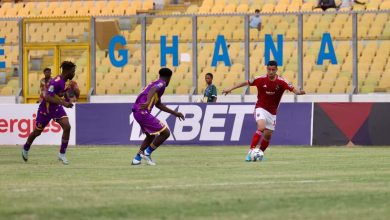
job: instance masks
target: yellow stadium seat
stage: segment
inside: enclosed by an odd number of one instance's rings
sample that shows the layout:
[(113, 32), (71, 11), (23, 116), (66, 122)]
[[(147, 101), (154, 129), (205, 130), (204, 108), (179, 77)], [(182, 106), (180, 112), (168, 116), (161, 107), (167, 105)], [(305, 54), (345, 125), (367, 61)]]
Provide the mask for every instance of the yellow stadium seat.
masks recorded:
[(217, 6), (213, 6), (210, 11), (212, 13), (222, 13), (224, 11), (224, 7), (226, 6), (215, 5)]
[(318, 93), (330, 93), (332, 88), (333, 88), (333, 85), (326, 84), (322, 84), (318, 87), (317, 92)]
[(307, 2), (303, 4), (301, 8), (301, 11), (313, 11), (313, 9), (315, 6), (313, 2)]
[(341, 68), (341, 65), (329, 65), (327, 71), (327, 73), (325, 74), (329, 75), (329, 74), (334, 76), (335, 77), (339, 72)]
[(3, 4), (2, 2), (1, 8), (6, 9), (12, 8), (13, 7), (13, 3), (11, 2), (4, 2)]
[(390, 1), (383, 1), (380, 5), (380, 9), (383, 10), (385, 10), (390, 9)]
[(99, 95), (103, 95), (107, 94), (106, 89), (106, 87), (102, 85), (97, 85), (96, 90), (96, 94)]
[[(248, 7), (249, 7), (247, 12), (252, 13), (254, 13), (257, 9), (261, 11), (262, 8), (264, 4), (263, 2), (259, 3), (260, 2), (253, 2), (250, 6), (248, 3)], [(240, 3), (239, 7), (241, 5)]]
[(3, 95), (12, 95), (14, 94), (14, 90), (13, 88), (9, 86), (5, 86), (1, 91), (0, 94)]
[(379, 82), (378, 86), (384, 88), (390, 88), (390, 74), (386, 74), (388, 75), (384, 75)]
[(113, 16), (114, 15), (125, 15), (126, 13), (126, 8), (120, 7), (119, 6), (112, 9)]
[(226, 1), (224, 0), (215, 0), (214, 3), (214, 8), (216, 6), (220, 6), (224, 7), (226, 3)]
[(232, 36), (234, 40), (238, 40), (240, 41), (244, 40), (244, 32), (239, 30), (237, 30), (233, 32), (233, 36)]
[(287, 12), (299, 12), (301, 7), (301, 5), (299, 4), (293, 3), (287, 7)]
[(351, 79), (346, 77), (339, 77), (336, 81), (334, 86), (332, 90), (332, 93), (344, 93), (348, 91), (349, 85), (351, 81)]
[(310, 81), (310, 84), (318, 85), (322, 79), (323, 73), (322, 71), (314, 70), (313, 73), (312, 71), (308, 80), (309, 83)]
[(186, 13), (189, 14), (193, 14), (198, 12), (198, 6), (196, 5), (191, 5), (187, 8)]
[(286, 12), (288, 7), (289, 7), (289, 5), (281, 3), (280, 3), (276, 5), (274, 9), (274, 12), (280, 13), (282, 12)]
[(242, 4), (238, 5), (238, 6), (236, 10), (237, 13), (247, 13), (249, 9), (248, 4)]
[(289, 70), (286, 71), (282, 73), (281, 72), (281, 76), (289, 82), (293, 82), (297, 81), (295, 80), (297, 75), (296, 72)]
[(142, 5), (142, 9), (145, 10), (152, 10), (154, 7), (153, 0), (145, 0)]
[[(142, 2), (139, 0), (134, 0), (130, 2), (132, 3), (131, 4), (130, 8), (132, 8), (136, 10), (141, 10), (142, 8)], [(128, 9), (127, 7), (126, 9)]]
[(209, 13), (211, 9), (211, 7), (209, 6), (202, 6), (198, 9), (198, 13), (205, 14)]
[(19, 12), (17, 8), (16, 7), (12, 7), (8, 9), (7, 9), (5, 14), (3, 14), (7, 17), (14, 17), (18, 16), (18, 12)]
[(376, 39), (380, 37), (382, 34), (383, 27), (381, 26), (371, 26), (371, 27), (368, 32), (368, 35), (367, 36), (372, 39)]
[(205, 0), (202, 2), (202, 6), (209, 6), (210, 7), (214, 5), (214, 0)]
[(189, 87), (186, 85), (180, 85), (176, 87), (175, 90), (175, 94), (189, 94), (190, 87)]
[(274, 10), (274, 5), (269, 3), (270, 4), (265, 4), (262, 8), (261, 12), (264, 13), (272, 13)]
[(232, 65), (231, 68), (230, 72), (233, 74), (243, 74), (244, 72), (244, 66), (240, 63), (236, 63)]
[(366, 10), (378, 10), (379, 8), (380, 3), (378, 2), (373, 2), (371, 1), (367, 3), (366, 6)]
[(311, 93), (316, 93), (317, 87), (318, 89), (318, 84), (314, 84), (309, 81), (307, 81), (303, 88), (305, 92), (310, 94)]
[(236, 9), (236, 5), (232, 4), (228, 4), (225, 8), (224, 6), (224, 11), (222, 12), (227, 13), (234, 13)]
[[(8, 9), (4, 8), (4, 4), (6, 3), (3, 3), (3, 7), (0, 7), (0, 17), (5, 17), (6, 15), (6, 10)], [(1, 87), (0, 90), (1, 92)]]

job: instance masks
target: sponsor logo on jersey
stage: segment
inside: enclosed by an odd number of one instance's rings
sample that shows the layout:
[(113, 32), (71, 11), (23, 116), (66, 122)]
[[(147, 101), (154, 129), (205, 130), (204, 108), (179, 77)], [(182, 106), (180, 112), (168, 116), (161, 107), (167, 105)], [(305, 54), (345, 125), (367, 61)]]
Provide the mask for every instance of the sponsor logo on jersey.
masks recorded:
[(48, 89), (49, 92), (54, 92), (54, 87), (55, 86), (51, 85), (50, 86)]

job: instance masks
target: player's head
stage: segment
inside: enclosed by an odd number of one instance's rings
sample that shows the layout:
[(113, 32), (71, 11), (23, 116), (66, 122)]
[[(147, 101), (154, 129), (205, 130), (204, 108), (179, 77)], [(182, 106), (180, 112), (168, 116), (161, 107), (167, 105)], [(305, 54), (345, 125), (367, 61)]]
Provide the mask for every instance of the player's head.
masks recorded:
[(278, 69), (278, 65), (276, 61), (272, 60), (268, 62), (267, 65), (267, 73), (270, 77), (274, 77), (275, 76)]
[(72, 80), (75, 74), (76, 65), (73, 62), (69, 61), (63, 61), (61, 65), (62, 71), (62, 73), (66, 80)]
[(211, 73), (207, 73), (205, 76), (205, 80), (208, 85), (212, 84), (213, 78), (213, 74)]
[(45, 78), (50, 78), (51, 74), (51, 69), (49, 68), (45, 68), (43, 71)]
[(168, 68), (161, 68), (159, 71), (159, 75), (160, 79), (164, 79), (162, 80), (166, 81), (167, 87), (169, 83), (172, 75), (172, 71)]
[(256, 16), (259, 17), (260, 15), (260, 11), (261, 10), (257, 9), (255, 11)]

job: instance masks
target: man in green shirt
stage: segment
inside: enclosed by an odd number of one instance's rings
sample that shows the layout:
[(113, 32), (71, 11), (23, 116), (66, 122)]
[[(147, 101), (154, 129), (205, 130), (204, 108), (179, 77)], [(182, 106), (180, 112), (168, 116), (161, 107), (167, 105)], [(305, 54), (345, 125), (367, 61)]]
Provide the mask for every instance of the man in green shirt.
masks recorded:
[(207, 87), (205, 90), (203, 100), (203, 102), (216, 102), (217, 98), (217, 90), (215, 86), (215, 85), (212, 84), (213, 76), (213, 74), (209, 73), (208, 72), (205, 76), (205, 80), (208, 86)]

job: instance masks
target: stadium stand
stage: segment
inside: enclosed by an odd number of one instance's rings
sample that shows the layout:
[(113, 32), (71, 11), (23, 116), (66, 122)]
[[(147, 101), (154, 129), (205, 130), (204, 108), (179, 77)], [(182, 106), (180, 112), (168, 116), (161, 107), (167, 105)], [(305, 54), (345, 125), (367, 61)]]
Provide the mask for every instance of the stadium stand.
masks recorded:
[[(279, 68), (284, 77), (295, 84), (297, 83), (297, 48), (296, 41), (298, 36), (297, 19), (294, 14), (282, 14), (278, 13), (311, 12), (316, 4), (316, 0), (303, 1), (299, 0), (206, 0), (193, 2), (186, 6), (182, 14), (198, 14), (198, 85), (204, 85), (203, 75), (207, 72), (216, 73), (215, 85), (226, 87), (244, 78), (244, 18), (239, 16), (210, 16), (210, 14), (252, 13), (257, 8), (262, 12), (263, 26), (261, 32), (250, 28), (250, 77), (260, 74), (264, 72), (264, 61), (261, 53), (264, 49), (264, 34), (271, 34), (275, 40), (277, 34), (284, 34), (284, 64)], [(303, 70), (304, 86), (309, 93), (349, 93), (352, 89), (352, 16), (348, 14), (305, 14), (303, 27), (304, 51), (304, 66)], [(382, 0), (367, 0), (365, 6), (355, 5), (351, 8), (344, 8), (339, 11), (364, 10), (371, 13), (358, 14), (359, 68), (359, 78), (360, 92), (390, 91), (388, 80), (390, 41), (390, 14), (379, 11), (390, 9), (390, 2)], [(16, 3), (8, 2), (1, 3), (0, 18), (12, 18), (16, 17), (29, 18), (80, 16), (135, 15), (139, 12), (155, 12), (153, 0), (133, 1), (30, 1)], [(96, 94), (133, 94), (138, 92), (141, 80), (141, 49), (140, 44), (141, 26), (137, 18), (130, 18), (130, 28), (120, 28), (120, 33), (129, 41), (126, 47), (129, 51), (129, 64), (122, 68), (111, 67), (106, 48), (97, 48), (96, 62), (98, 66), (96, 74), (97, 79)], [(160, 35), (166, 35), (170, 45), (172, 35), (178, 35), (180, 39), (179, 52), (192, 55), (191, 43), (192, 39), (191, 17), (157, 17), (148, 19), (146, 31), (147, 49), (147, 82), (155, 78), (160, 64), (159, 45)], [(51, 42), (86, 41), (89, 27), (87, 22), (75, 24), (52, 22), (54, 23), (30, 23), (26, 41), (31, 42)], [(7, 67), (18, 65), (18, 42), (19, 38), (17, 21), (0, 21), (2, 27), (0, 31), (1, 36), (7, 34), (5, 60)], [(332, 37), (338, 61), (338, 65), (331, 65), (327, 62), (320, 66), (316, 64), (320, 43), (324, 30), (328, 30)], [(229, 51), (232, 67), (221, 66), (211, 67), (214, 42), (218, 34), (223, 34), (229, 45)], [(187, 94), (192, 86), (192, 67), (184, 62), (174, 69), (181, 75), (173, 85), (169, 92), (176, 94)], [(1, 95), (14, 94), (18, 89), (10, 75), (12, 68), (6, 68), (6, 84), (0, 84)], [(84, 85), (82, 91), (86, 92), (87, 69), (83, 69), (82, 73), (77, 79)], [(30, 84), (31, 92), (36, 90), (35, 82)], [(86, 60), (80, 60), (78, 65), (85, 66)], [(36, 77), (29, 76), (30, 83)], [(161, 14), (166, 14), (163, 8)]]

